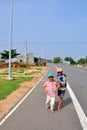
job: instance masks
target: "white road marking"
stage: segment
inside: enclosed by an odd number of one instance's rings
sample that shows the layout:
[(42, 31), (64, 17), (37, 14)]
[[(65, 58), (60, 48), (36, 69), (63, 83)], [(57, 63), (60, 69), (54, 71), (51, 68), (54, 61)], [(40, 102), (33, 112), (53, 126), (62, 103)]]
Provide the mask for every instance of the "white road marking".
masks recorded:
[(0, 126), (4, 123), (15, 110), (19, 107), (22, 103), (30, 94), (37, 86), (44, 77), (46, 74), (46, 72), (40, 79), (33, 87), (25, 96), (26, 97), (23, 97), (21, 101), (8, 113), (0, 122)]
[(82, 126), (83, 130), (87, 130), (87, 118), (81, 106), (76, 97), (69, 84), (67, 84), (67, 88), (71, 97), (76, 111), (79, 119)]
[[(87, 130), (87, 118), (79, 102), (76, 97), (69, 84), (68, 82), (67, 84), (67, 88), (71, 97), (73, 103), (77, 114), (80, 121), (81, 125), (83, 129), (83, 130)], [(55, 68), (57, 68), (56, 65)]]
[[(76, 97), (74, 93), (69, 85), (70, 84), (67, 84), (67, 88), (69, 92), (71, 97), (76, 110), (77, 114), (82, 126), (83, 130), (87, 130), (87, 118), (83, 110)], [(8, 119), (11, 114), (19, 107), (22, 103), (30, 94), (37, 86), (46, 74), (45, 73), (43, 77), (41, 77), (41, 78), (35, 85), (27, 94), (14, 108), (4, 117), (0, 123), (1, 126), (6, 120), (7, 119)], [(57, 68), (56, 65), (55, 67)]]

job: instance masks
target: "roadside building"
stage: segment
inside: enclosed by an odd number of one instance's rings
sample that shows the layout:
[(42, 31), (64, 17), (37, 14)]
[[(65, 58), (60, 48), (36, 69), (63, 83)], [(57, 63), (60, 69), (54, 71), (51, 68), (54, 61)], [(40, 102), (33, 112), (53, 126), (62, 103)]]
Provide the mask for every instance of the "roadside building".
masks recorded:
[(32, 64), (34, 64), (34, 54), (32, 53), (28, 53), (30, 54), (25, 55), (27, 56), (23, 55), (18, 55), (16, 58), (18, 63), (19, 62), (26, 62)]

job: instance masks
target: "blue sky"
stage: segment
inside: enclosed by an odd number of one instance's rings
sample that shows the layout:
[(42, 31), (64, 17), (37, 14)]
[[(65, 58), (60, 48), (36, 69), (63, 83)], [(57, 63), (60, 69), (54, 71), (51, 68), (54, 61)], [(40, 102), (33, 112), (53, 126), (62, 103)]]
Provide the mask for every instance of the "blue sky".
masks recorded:
[[(79, 59), (81, 57), (86, 57), (87, 55), (87, 0), (14, 0), (14, 5), (13, 26), (13, 42), (12, 47), (13, 49), (17, 49), (18, 52), (25, 53), (25, 41), (29, 42), (28, 43), (27, 51), (33, 53), (37, 56), (39, 56), (52, 59), (51, 58), (59, 56), (63, 58), (67, 56), (71, 56), (75, 59)], [(0, 51), (9, 49), (9, 44), (10, 24), (10, 0), (1, 0), (0, 3)]]

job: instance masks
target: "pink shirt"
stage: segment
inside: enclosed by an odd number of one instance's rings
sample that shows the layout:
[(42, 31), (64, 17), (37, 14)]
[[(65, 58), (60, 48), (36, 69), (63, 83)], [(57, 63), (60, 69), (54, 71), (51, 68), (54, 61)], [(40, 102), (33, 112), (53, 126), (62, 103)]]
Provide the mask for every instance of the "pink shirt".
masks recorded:
[(55, 97), (56, 94), (54, 90), (55, 90), (56, 86), (56, 82), (55, 81), (49, 82), (51, 81), (46, 81), (44, 84), (44, 85), (48, 91), (48, 96)]

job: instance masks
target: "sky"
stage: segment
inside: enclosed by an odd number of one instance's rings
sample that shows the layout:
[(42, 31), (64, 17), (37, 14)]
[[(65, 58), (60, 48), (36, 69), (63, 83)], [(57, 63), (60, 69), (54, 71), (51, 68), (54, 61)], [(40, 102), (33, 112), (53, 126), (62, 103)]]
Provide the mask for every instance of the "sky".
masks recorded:
[[(87, 0), (12, 0), (14, 1), (13, 16), (13, 22), (12, 43), (12, 49), (17, 49), (17, 52), (23, 54), (26, 52), (26, 46), (25, 42), (27, 42), (27, 53), (34, 53), (35, 56), (39, 56), (44, 58), (51, 59), (55, 57), (60, 57), (65, 58), (63, 57), (69, 56), (75, 59), (84, 58), (87, 56)], [(10, 36), (10, 20), (11, 0), (0, 0), (0, 52), (4, 50), (9, 50)]]

